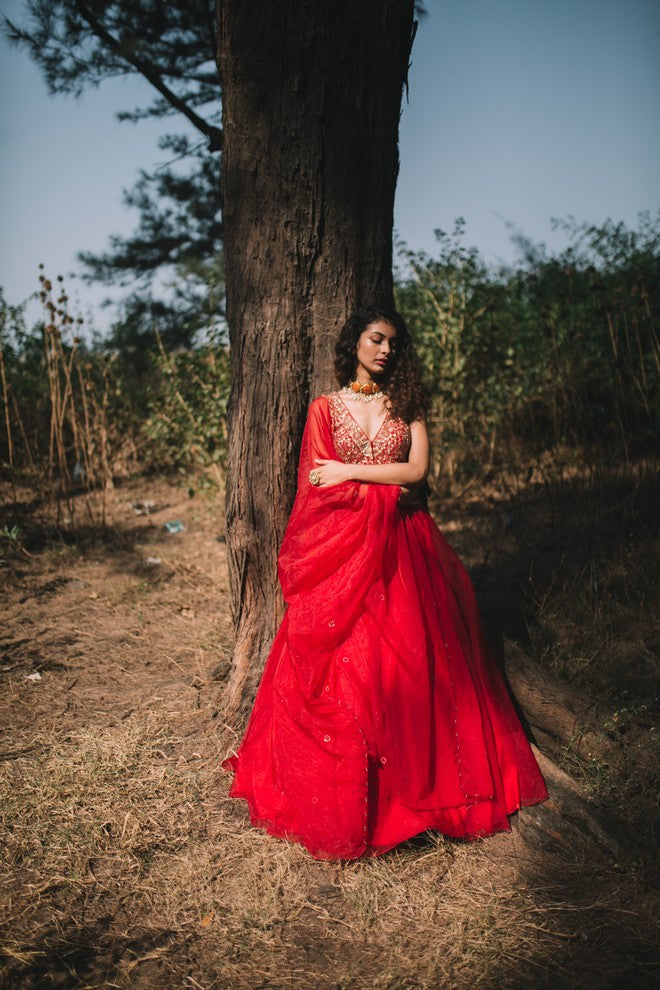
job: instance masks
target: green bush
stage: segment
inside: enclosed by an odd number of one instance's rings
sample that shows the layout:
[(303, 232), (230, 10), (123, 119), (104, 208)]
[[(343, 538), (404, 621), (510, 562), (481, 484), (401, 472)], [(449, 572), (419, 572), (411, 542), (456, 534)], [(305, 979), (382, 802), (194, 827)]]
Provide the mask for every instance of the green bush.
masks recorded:
[(230, 376), (228, 348), (219, 341), (167, 352), (155, 327), (150, 338), (141, 330), (139, 356), (132, 347), (120, 349), (93, 335), (91, 341), (80, 338), (82, 320), (71, 317), (60, 276), (56, 299), (51, 281), (42, 274), (40, 294), (46, 316), (31, 329), (26, 327), (23, 307), (9, 307), (0, 290), (0, 344), (1, 398), (0, 458), (9, 472), (28, 472), (33, 478), (64, 495), (83, 485), (91, 489), (110, 486), (114, 479), (142, 470), (162, 470), (194, 475), (217, 485), (223, 485), (226, 448), (225, 418)]
[(149, 465), (153, 468), (174, 469), (183, 473), (201, 469), (204, 477), (221, 487), (226, 466), (226, 413), (230, 384), (229, 348), (219, 343), (167, 353), (158, 338), (159, 347), (154, 357), (154, 369), (156, 373), (147, 390), (148, 414), (142, 430), (149, 443)]
[(557, 256), (548, 257), (544, 248), (524, 243), (525, 258), (516, 268), (488, 269), (475, 248), (464, 248), (464, 223), (458, 220), (452, 235), (437, 230), (438, 257), (400, 248), (396, 289), (397, 304), (410, 324), (432, 391), (431, 427), (439, 453), (438, 470), (450, 482), (463, 481), (498, 464), (518, 466), (560, 453), (594, 464), (651, 455), (657, 440), (658, 343), (655, 331), (660, 284), (660, 233), (657, 222), (644, 213), (635, 232), (609, 221), (601, 227), (563, 223), (571, 245)]
[[(660, 281), (660, 232), (658, 220), (644, 214), (635, 231), (609, 221), (600, 227), (563, 222), (570, 246), (555, 256), (519, 237), (521, 260), (515, 267), (487, 267), (475, 248), (466, 248), (464, 222), (459, 220), (451, 234), (436, 230), (437, 257), (400, 247), (395, 286), (396, 302), (411, 327), (432, 390), (431, 431), (437, 458), (435, 472), (452, 491), (495, 469), (558, 471), (577, 461), (591, 468), (651, 456), (657, 448), (658, 354), (657, 328)], [(42, 273), (39, 286), (45, 319), (28, 331), (22, 307), (9, 307), (0, 290), (0, 355), (2, 359), (0, 453), (5, 469), (30, 471), (69, 491), (79, 465), (89, 486), (104, 487), (116, 478), (138, 470), (174, 471), (223, 485), (226, 454), (226, 410), (230, 386), (229, 348), (217, 334), (198, 346), (175, 347), (166, 323), (162, 343), (156, 310), (127, 312), (107, 340), (82, 338), (81, 321), (70, 316), (61, 276), (56, 289)]]

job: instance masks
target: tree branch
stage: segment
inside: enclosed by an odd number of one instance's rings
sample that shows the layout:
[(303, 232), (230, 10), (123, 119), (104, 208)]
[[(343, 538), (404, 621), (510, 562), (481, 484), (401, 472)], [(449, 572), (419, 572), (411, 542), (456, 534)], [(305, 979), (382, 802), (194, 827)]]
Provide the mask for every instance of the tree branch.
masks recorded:
[(130, 64), (151, 83), (172, 106), (181, 113), (202, 133), (208, 138), (210, 152), (218, 152), (222, 149), (223, 137), (222, 130), (208, 123), (198, 115), (171, 90), (162, 80), (158, 73), (147, 63), (140, 58), (126, 51), (119, 40), (114, 37), (97, 19), (85, 4), (79, 0), (75, 0), (75, 5), (81, 15), (96, 36), (113, 51)]

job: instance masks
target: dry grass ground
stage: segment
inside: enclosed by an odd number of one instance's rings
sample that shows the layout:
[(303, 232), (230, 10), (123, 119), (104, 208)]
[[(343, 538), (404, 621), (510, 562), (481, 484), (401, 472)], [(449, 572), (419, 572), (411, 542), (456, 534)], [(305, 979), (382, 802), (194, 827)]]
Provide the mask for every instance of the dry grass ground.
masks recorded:
[[(593, 566), (586, 578), (571, 533), (549, 523), (547, 513), (560, 511), (534, 484), (505, 500), (480, 497), (441, 512), (449, 536), (473, 569), (494, 634), (512, 634), (546, 664), (581, 687), (592, 687), (618, 714), (616, 755), (607, 767), (571, 766), (589, 787), (625, 815), (641, 837), (638, 854), (621, 863), (557, 843), (556, 852), (539, 852), (525, 841), (522, 815), (512, 817), (513, 832), (467, 844), (426, 832), (377, 860), (334, 864), (314, 862), (303, 848), (271, 838), (248, 823), (244, 804), (227, 798), (229, 778), (222, 771), (222, 688), (209, 674), (232, 647), (221, 509), (212, 499), (189, 496), (164, 480), (125, 484), (114, 496), (114, 527), (106, 535), (90, 527), (68, 542), (49, 529), (48, 513), (25, 509), (20, 522), (28, 557), (6, 546), (0, 640), (2, 908), (1, 985), (14, 988), (135, 988), (401, 990), (417, 988), (639, 988), (652, 986), (654, 896), (648, 881), (650, 839), (652, 632), (648, 599), (649, 567), (645, 511), (620, 534), (626, 511), (608, 497), (601, 511), (620, 531), (619, 539), (581, 547)], [(131, 504), (140, 498), (156, 502), (150, 515), (136, 515)], [(185, 531), (170, 536), (162, 523), (181, 518)], [(576, 499), (560, 512), (579, 527)]]

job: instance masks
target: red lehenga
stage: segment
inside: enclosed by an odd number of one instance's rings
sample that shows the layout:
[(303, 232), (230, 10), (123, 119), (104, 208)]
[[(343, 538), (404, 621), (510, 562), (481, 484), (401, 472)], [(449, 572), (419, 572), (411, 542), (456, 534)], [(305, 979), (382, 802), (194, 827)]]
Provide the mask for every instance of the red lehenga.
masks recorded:
[(229, 794), (247, 800), (252, 822), (275, 836), (301, 842), (315, 859), (349, 859), (382, 854), (409, 837), (432, 827), (449, 836), (471, 839), (510, 829), (509, 813), (548, 798), (546, 786), (502, 678), (486, 644), (471, 582), (461, 563), (426, 510), (399, 505), (400, 486), (347, 482), (326, 489), (311, 486), (308, 475), (316, 457), (363, 463), (407, 461), (411, 433), (406, 423), (388, 413), (375, 439), (368, 438), (337, 392), (311, 402), (301, 448), (297, 495), (279, 555), (278, 570), (287, 609), (267, 660), (247, 728), (236, 754), (223, 760), (223, 767), (235, 771)]

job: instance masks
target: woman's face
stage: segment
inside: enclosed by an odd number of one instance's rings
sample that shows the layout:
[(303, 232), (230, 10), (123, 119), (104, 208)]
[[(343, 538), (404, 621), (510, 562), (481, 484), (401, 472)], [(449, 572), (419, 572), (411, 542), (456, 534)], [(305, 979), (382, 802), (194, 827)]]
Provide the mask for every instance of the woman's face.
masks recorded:
[(370, 378), (377, 378), (389, 370), (393, 362), (395, 353), (396, 329), (388, 323), (378, 320), (367, 326), (358, 339), (356, 351), (358, 380), (364, 381)]

